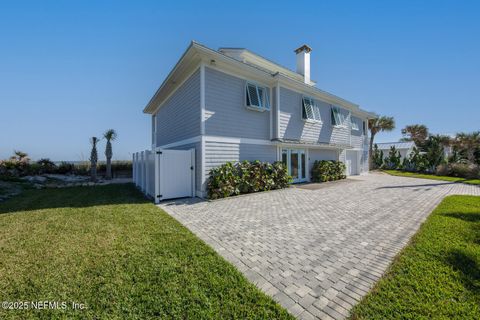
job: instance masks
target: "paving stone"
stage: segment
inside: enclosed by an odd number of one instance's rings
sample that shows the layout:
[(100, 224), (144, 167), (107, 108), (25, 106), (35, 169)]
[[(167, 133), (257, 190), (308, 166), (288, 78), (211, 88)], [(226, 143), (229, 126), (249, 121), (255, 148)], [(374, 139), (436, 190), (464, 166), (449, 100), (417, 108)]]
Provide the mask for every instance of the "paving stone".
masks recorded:
[(351, 182), (329, 183), (316, 190), (308, 190), (295, 187), (215, 201), (203, 201), (199, 199), (183, 199), (164, 202), (159, 206), (187, 227), (246, 275), (248, 279), (298, 317), (307, 319), (311, 316), (320, 319), (343, 319), (351, 307), (360, 300), (383, 274), (393, 259), (408, 242), (429, 214), (445, 196), (453, 194), (465, 194), (480, 195), (480, 186), (391, 176), (383, 174), (373, 173), (349, 178)]

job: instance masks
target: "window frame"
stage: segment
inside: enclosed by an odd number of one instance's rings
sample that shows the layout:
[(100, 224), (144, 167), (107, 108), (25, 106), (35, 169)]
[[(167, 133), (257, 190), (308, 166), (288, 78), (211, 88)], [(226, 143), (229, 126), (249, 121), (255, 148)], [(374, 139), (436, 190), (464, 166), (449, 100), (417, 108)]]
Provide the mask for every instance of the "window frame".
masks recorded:
[[(303, 120), (309, 122), (322, 123), (320, 109), (316, 102), (314, 98), (307, 96), (302, 96), (301, 105), (301, 115)], [(310, 118), (309, 119), (306, 105), (305, 103), (308, 99), (312, 118)]]
[[(245, 104), (246, 108), (257, 111), (270, 111), (269, 88), (266, 86), (261, 85), (252, 81), (246, 81), (245, 86)], [(248, 86), (255, 87), (256, 97), (259, 103), (257, 106), (252, 103), (251, 93)], [(261, 90), (262, 96), (260, 93)]]
[[(346, 117), (343, 117), (342, 113), (341, 112), (341, 108), (337, 106), (331, 105), (331, 125), (334, 127), (345, 127), (347, 126), (345, 122), (346, 122)], [(336, 121), (341, 119), (338, 117), (341, 115), (342, 120), (343, 120), (341, 124), (340, 124)], [(335, 117), (335, 113), (337, 113), (337, 118)], [(333, 111), (335, 110), (336, 112)]]
[[(351, 116), (351, 129), (354, 131), (360, 131), (360, 127), (356, 121), (354, 121), (354, 120)], [(354, 129), (354, 123), (356, 127)]]

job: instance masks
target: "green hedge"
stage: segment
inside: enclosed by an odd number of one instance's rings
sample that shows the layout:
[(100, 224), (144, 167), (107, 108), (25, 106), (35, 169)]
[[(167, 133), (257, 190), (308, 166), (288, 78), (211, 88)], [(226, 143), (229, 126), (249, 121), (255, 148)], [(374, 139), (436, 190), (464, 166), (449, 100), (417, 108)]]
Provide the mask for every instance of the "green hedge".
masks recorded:
[(288, 175), (286, 166), (281, 162), (277, 162), (273, 163), (256, 161), (252, 162), (246, 161), (236, 163), (228, 162), (218, 167), (211, 169), (207, 185), (208, 191), (208, 198), (213, 199), (222, 198), (242, 194), (269, 190), (286, 188), (291, 181), (291, 177)]
[(346, 178), (345, 172), (346, 168), (344, 163), (339, 161), (327, 160), (319, 160), (315, 161), (311, 171), (312, 181), (315, 182), (322, 182), (338, 180)]

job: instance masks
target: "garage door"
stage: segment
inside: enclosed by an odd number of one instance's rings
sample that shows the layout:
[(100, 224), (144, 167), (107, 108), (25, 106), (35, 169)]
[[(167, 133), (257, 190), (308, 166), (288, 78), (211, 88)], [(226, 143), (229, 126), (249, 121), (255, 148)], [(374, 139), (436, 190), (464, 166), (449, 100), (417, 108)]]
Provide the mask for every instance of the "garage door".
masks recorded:
[(359, 173), (359, 168), (358, 161), (359, 163), (358, 151), (354, 151), (348, 150), (346, 153), (346, 167), (347, 175), (358, 175)]
[(186, 197), (194, 197), (195, 169), (194, 165), (195, 161), (195, 149), (185, 150), (163, 150), (165, 149), (157, 151), (157, 167), (158, 169), (157, 182), (156, 186), (157, 190), (156, 202), (167, 199)]

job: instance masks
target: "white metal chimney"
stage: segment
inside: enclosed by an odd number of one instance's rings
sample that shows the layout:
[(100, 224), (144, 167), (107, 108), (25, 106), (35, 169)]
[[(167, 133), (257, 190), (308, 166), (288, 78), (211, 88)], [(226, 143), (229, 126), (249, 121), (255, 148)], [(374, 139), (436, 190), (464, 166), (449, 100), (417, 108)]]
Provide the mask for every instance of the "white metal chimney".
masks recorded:
[(304, 76), (304, 81), (306, 84), (310, 84), (310, 53), (312, 50), (308, 45), (304, 45), (295, 50), (296, 56), (296, 63), (297, 73), (298, 73)]

